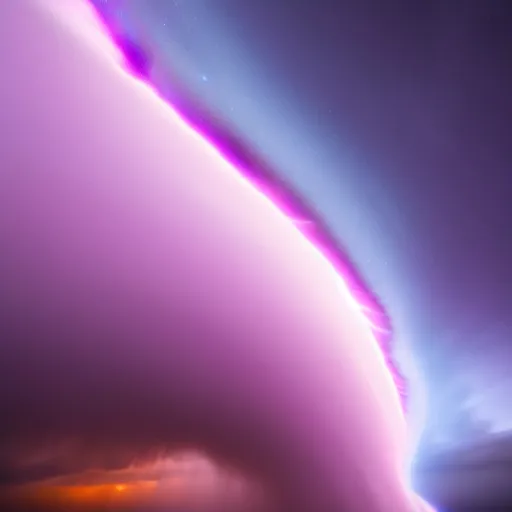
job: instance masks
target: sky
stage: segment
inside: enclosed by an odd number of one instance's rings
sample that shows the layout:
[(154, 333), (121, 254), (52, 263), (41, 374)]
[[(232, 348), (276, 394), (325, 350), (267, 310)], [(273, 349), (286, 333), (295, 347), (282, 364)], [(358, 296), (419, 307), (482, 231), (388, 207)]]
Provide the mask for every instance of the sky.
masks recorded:
[[(512, 348), (510, 344), (510, 260), (512, 245), (508, 227), (511, 153), (509, 122), (512, 107), (509, 94), (511, 78), (507, 55), (510, 16), (507, 2), (480, 3), (434, 2), (427, 7), (408, 2), (396, 2), (396, 9), (384, 9), (380, 2), (363, 2), (349, 6), (326, 0), (321, 2), (229, 1), (204, 2), (120, 1), (95, 2), (150, 55), (152, 82), (192, 114), (205, 111), (211, 127), (221, 127), (260, 157), (319, 213), (389, 313), (402, 364), (417, 396), (426, 388), (428, 397), (426, 445), (447, 450), (476, 439), (493, 441), (496, 432), (507, 433), (512, 425), (512, 411), (507, 402), (512, 386), (507, 368)], [(114, 487), (96, 491), (125, 495)]]

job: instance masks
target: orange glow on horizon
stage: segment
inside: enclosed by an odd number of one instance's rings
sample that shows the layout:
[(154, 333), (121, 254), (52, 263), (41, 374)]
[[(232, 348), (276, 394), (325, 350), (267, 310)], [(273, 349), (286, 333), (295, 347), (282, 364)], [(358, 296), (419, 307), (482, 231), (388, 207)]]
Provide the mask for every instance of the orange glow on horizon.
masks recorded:
[(56, 499), (60, 502), (81, 503), (90, 501), (92, 502), (117, 501), (121, 500), (136, 501), (143, 500), (146, 498), (150, 498), (157, 485), (157, 481), (135, 481), (128, 484), (111, 484), (81, 485), (81, 484), (65, 486), (53, 485), (40, 485), (35, 494), (43, 501)]
[(110, 483), (86, 485), (79, 483), (72, 485), (60, 485), (49, 482), (24, 485), (20, 487), (10, 496), (13, 502), (52, 509), (57, 506), (62, 507), (105, 507), (123, 505), (139, 505), (153, 503), (158, 482), (149, 480), (142, 480), (127, 483), (115, 484)]
[(226, 503), (230, 506), (248, 499), (258, 499), (260, 489), (256, 483), (245, 480), (243, 476), (222, 470), (211, 460), (197, 453), (190, 453), (159, 459), (140, 465), (134, 465), (118, 470), (93, 470), (20, 485), (10, 489), (5, 497), (10, 508), (43, 511), (65, 510), (69, 512), (95, 510), (153, 510), (153, 508), (185, 506), (193, 510), (202, 510), (205, 505), (211, 503)]

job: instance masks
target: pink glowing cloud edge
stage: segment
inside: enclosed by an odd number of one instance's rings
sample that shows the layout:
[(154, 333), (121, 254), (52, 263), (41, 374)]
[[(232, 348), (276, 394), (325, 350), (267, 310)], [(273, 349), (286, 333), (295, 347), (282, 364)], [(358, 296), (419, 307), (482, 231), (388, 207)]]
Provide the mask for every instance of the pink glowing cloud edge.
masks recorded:
[[(84, 35), (141, 87), (145, 88), (157, 100), (161, 102), (161, 107), (174, 115), (180, 122), (183, 128), (190, 131), (204, 143), (219, 154), (228, 163), (230, 168), (244, 184), (249, 186), (292, 224), (313, 247), (318, 254), (332, 270), (342, 292), (346, 293), (355, 308), (365, 319), (380, 354), (384, 360), (394, 384), (404, 415), (407, 410), (408, 393), (406, 380), (392, 359), (392, 341), (393, 335), (391, 321), (380, 301), (368, 288), (355, 265), (341, 248), (325, 224), (299, 196), (270, 171), (262, 169), (255, 178), (254, 173), (230, 157), (229, 144), (229, 134), (222, 143), (217, 142), (208, 127), (192, 120), (176, 105), (169, 102), (151, 82), (133, 73), (118, 46), (112, 29), (105, 18), (90, 0), (85, 0), (95, 25), (94, 30), (88, 31), (83, 27)], [(260, 162), (252, 162), (251, 166), (260, 165), (265, 166)], [(81, 17), (81, 13), (75, 11), (74, 16)]]

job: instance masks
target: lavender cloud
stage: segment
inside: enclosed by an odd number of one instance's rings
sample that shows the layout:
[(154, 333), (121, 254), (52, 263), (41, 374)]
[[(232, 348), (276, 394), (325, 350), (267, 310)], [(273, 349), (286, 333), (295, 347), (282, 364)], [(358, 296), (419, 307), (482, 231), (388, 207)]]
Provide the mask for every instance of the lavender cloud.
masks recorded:
[(119, 471), (134, 462), (189, 449), (200, 450), (220, 467), (231, 468), (262, 487), (279, 510), (309, 511), (318, 510), (411, 510), (412, 498), (404, 483), (406, 427), (394, 382), (370, 326), (326, 260), (276, 207), (237, 174), (235, 170), (144, 85), (127, 76), (115, 62), (115, 51), (101, 52), (107, 36), (87, 32), (73, 9), (86, 9), (78, 0), (61, 20), (58, 1), (53, 10), (35, 1), (3, 4), (0, 25), (0, 65), (9, 72), (1, 85), (0, 192), (0, 305), (0, 418), (0, 476), (6, 486), (96, 470)]

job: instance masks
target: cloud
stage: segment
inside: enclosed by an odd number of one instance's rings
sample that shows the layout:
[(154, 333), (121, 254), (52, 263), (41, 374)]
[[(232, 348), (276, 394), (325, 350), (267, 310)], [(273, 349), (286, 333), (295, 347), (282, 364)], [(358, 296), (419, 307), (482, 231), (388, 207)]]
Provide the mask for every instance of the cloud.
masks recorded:
[[(216, 510), (219, 506), (225, 510), (270, 511), (271, 507), (262, 489), (254, 482), (250, 482), (240, 473), (220, 467), (200, 453), (189, 452), (146, 461), (143, 463), (139, 460), (122, 469), (91, 469), (78, 473), (67, 473), (70, 467), (62, 468), (60, 476), (41, 480), (37, 478), (32, 482), (17, 486), (7, 488), (4, 498), (4, 504), (9, 501), (20, 506), (45, 506), (49, 508), (65, 506), (67, 510), (85, 506), (95, 510), (99, 507), (118, 507), (133, 509), (155, 509), (163, 507), (167, 510), (182, 509), (193, 511)], [(84, 455), (68, 452), (70, 458)]]
[[(214, 475), (232, 474), (251, 489), (264, 489), (265, 501), (284, 511), (351, 510), (410, 510), (410, 494), (403, 483), (406, 427), (393, 379), (367, 321), (330, 265), (283, 214), (244, 180), (148, 88), (112, 65), (113, 51), (102, 54), (102, 37), (85, 37), (81, 19), (66, 16), (67, 24), (60, 23), (60, 10), (49, 11), (35, 0), (2, 4), (0, 22), (0, 65), (10, 71), (0, 90), (0, 108), (4, 120), (0, 142), (0, 246), (8, 248), (0, 258), (0, 418), (0, 477), (8, 491), (16, 484), (33, 484), (72, 480), (65, 488), (98, 489), (86, 478), (101, 475), (109, 490), (110, 478), (137, 463), (144, 467), (134, 480), (156, 475), (159, 461), (178, 452), (196, 450), (214, 464)], [(207, 507), (223, 508), (223, 497)]]

